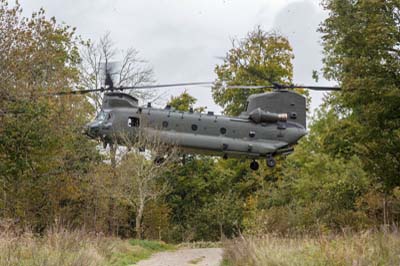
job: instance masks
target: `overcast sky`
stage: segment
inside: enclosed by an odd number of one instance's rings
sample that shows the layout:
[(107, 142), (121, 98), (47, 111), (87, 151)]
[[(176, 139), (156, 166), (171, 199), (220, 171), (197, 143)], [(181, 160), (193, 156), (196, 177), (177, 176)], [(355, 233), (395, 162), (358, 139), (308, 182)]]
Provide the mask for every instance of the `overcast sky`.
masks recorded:
[[(211, 81), (215, 80), (214, 66), (222, 61), (218, 57), (224, 56), (231, 46), (230, 39), (244, 37), (246, 33), (260, 24), (264, 30), (274, 30), (288, 38), (294, 50), (294, 82), (301, 84), (315, 84), (311, 76), (313, 70), (320, 70), (322, 57), (320, 42), (320, 36), (316, 31), (319, 24), (327, 16), (317, 0), (179, 0), (67, 0), (19, 0), (26, 16), (43, 6), (48, 16), (55, 16), (57, 20), (77, 28), (77, 33), (86, 39), (97, 40), (108, 31), (118, 48), (125, 49), (132, 47), (139, 51), (141, 57), (147, 60), (154, 70), (157, 83), (168, 83), (202, 81)], [(197, 106), (207, 106), (209, 110), (220, 112), (221, 108), (213, 102), (209, 88), (190, 88), (189, 93), (198, 98)], [(319, 92), (312, 92), (312, 109), (319, 105), (323, 94)], [(166, 90), (167, 95), (178, 95), (183, 88)], [(318, 85), (328, 85), (326, 81), (320, 80)]]

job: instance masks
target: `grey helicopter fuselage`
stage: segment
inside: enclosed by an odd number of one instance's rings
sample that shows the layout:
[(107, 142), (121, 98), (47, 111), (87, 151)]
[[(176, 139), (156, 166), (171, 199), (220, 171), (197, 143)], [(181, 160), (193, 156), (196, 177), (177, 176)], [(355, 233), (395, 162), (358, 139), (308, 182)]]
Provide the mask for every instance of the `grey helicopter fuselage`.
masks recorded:
[(150, 104), (146, 107), (139, 107), (137, 99), (127, 94), (115, 92), (105, 94), (101, 111), (94, 121), (87, 125), (86, 134), (93, 138), (99, 138), (106, 142), (122, 142), (118, 136), (125, 135), (133, 140), (139, 131), (143, 130), (147, 135), (157, 135), (164, 142), (174, 144), (186, 153), (197, 153), (227, 157), (242, 157), (254, 159), (262, 157), (268, 159), (277, 154), (293, 152), (292, 146), (306, 133), (306, 115), (305, 98), (300, 94), (290, 91), (280, 91), (251, 95), (248, 99), (245, 112), (237, 117), (218, 115), (211, 112), (206, 113), (177, 111), (167, 106), (165, 109), (152, 108)]

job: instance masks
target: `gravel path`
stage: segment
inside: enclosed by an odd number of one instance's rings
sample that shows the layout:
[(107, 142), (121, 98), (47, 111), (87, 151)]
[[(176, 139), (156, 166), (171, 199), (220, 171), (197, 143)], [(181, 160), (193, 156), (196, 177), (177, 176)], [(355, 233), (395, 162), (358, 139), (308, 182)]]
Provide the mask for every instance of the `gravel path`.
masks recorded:
[(180, 249), (176, 251), (168, 252), (162, 252), (154, 254), (151, 258), (139, 262), (136, 266), (195, 266), (220, 266), (222, 259), (222, 248), (202, 248), (200, 249)]

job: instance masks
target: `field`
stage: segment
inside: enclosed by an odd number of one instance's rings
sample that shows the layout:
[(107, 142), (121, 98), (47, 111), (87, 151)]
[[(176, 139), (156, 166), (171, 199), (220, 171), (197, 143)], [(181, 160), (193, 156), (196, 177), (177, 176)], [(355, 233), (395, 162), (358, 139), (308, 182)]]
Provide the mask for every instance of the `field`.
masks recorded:
[(123, 240), (116, 238), (107, 237), (100, 235), (86, 233), (83, 231), (70, 231), (63, 229), (47, 231), (43, 236), (39, 236), (28, 233), (24, 233), (20, 234), (5, 232), (0, 233), (0, 266), (118, 266), (131, 265), (140, 260), (148, 257), (154, 252), (172, 249), (175, 247), (161, 242), (140, 240)]
[[(282, 266), (325, 265), (349, 265), (353, 266), (376, 265), (400, 265), (400, 234), (397, 230), (387, 231), (374, 231), (370, 230), (358, 233), (344, 233), (333, 235), (286, 237), (270, 234), (257, 237), (243, 237), (232, 240), (223, 241), (224, 253), (224, 261), (222, 266), (259, 266), (278, 265)], [(147, 258), (155, 252), (175, 249), (176, 247), (162, 242), (130, 239), (124, 240), (118, 238), (106, 237), (100, 234), (87, 233), (81, 230), (71, 231), (64, 229), (53, 229), (40, 236), (28, 232), (20, 233), (1, 231), (0, 236), (0, 266), (111, 266), (119, 266), (132, 265), (140, 260)]]
[(225, 242), (224, 266), (259, 266), (278, 265), (282, 266), (323, 265), (350, 265), (354, 266), (379, 265), (400, 265), (400, 235), (397, 231), (393, 232), (377, 232), (367, 231), (360, 233), (353, 233), (337, 235), (314, 237), (300, 237), (296, 238), (282, 237), (271, 235), (267, 235), (260, 237), (243, 238)]

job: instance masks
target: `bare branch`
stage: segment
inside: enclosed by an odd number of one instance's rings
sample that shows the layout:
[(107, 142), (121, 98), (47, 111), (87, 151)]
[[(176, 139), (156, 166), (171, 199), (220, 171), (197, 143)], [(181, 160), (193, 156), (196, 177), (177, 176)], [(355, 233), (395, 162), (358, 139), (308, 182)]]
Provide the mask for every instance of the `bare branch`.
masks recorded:
[[(153, 77), (153, 70), (147, 63), (147, 62), (139, 57), (139, 52), (132, 48), (129, 49), (125, 52), (116, 48), (111, 38), (110, 33), (106, 33), (99, 41), (87, 44), (82, 47), (81, 52), (82, 61), (81, 66), (81, 78), (80, 87), (87, 89), (94, 89), (99, 88), (104, 85), (106, 70), (110, 70), (112, 62), (117, 61), (122, 61), (116, 73), (112, 73), (115, 86), (134, 86), (154, 82)], [(156, 97), (154, 91), (132, 91), (131, 94), (141, 99), (145, 100)], [(99, 92), (89, 94), (96, 109), (99, 110), (101, 106), (103, 98), (103, 93)]]
[(146, 132), (145, 129), (141, 129), (133, 140), (132, 136), (125, 135), (119, 137), (124, 141), (124, 146), (129, 147), (123, 155), (121, 162), (118, 168), (118, 172), (121, 179), (122, 188), (120, 196), (126, 201), (136, 208), (136, 229), (139, 239), (141, 234), (141, 222), (146, 203), (152, 200), (156, 200), (163, 195), (169, 190), (169, 186), (167, 180), (162, 179), (165, 172), (172, 169), (176, 164), (175, 162), (179, 159), (177, 148), (173, 145), (164, 143), (158, 135), (151, 132)]

